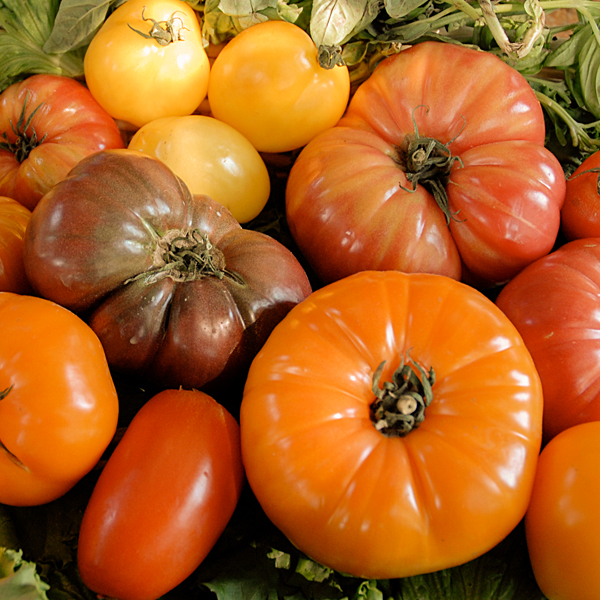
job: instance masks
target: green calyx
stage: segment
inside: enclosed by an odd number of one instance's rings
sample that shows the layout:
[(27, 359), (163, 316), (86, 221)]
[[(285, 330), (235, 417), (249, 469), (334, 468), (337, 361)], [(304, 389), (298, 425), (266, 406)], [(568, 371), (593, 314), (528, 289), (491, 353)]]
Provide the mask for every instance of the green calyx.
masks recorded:
[(393, 374), (391, 381), (385, 381), (380, 388), (380, 381), (385, 362), (384, 360), (374, 372), (372, 388), (375, 398), (370, 407), (370, 417), (376, 429), (388, 437), (404, 437), (424, 421), (425, 415), (425, 409), (429, 406), (433, 399), (432, 387), (435, 381), (435, 374), (432, 367), (427, 371), (409, 357), (407, 361), (403, 360)]
[(18, 120), (16, 125), (10, 119), (10, 126), (15, 137), (15, 141), (10, 141), (6, 131), (1, 134), (2, 138), (6, 141), (0, 142), (0, 149), (8, 150), (14, 154), (16, 160), (20, 163), (27, 159), (31, 151), (36, 147), (44, 142), (47, 136), (47, 133), (39, 140), (35, 129), (31, 127), (34, 116), (44, 103), (39, 104), (26, 118), (26, 110), (29, 98), (31, 92), (27, 91), (24, 103)]
[(453, 166), (456, 161), (462, 166), (461, 158), (452, 155), (449, 146), (457, 136), (444, 144), (433, 138), (420, 136), (413, 112), (414, 133), (406, 135), (399, 150), (401, 160), (400, 165), (406, 175), (406, 179), (412, 184), (412, 188), (401, 186), (406, 192), (414, 193), (419, 185), (425, 187), (433, 196), (438, 206), (444, 214), (448, 225), (451, 220), (460, 221), (450, 209), (446, 189)]

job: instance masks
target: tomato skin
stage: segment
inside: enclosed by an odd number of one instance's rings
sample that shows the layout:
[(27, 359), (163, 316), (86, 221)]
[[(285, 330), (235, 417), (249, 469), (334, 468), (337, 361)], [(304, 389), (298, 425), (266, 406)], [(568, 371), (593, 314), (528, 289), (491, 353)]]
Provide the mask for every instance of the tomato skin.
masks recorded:
[(588, 156), (567, 180), (565, 201), (561, 211), (561, 224), (562, 230), (567, 240), (571, 240), (592, 237), (600, 237), (600, 194), (598, 190), (598, 179), (599, 173), (590, 170), (600, 168), (600, 150)]
[(270, 191), (270, 180), (267, 168), (259, 153), (243, 135), (225, 123), (204, 115), (191, 115), (180, 117), (167, 117), (150, 122), (135, 132), (127, 148), (144, 152), (157, 157), (170, 167), (185, 182), (192, 193), (207, 195), (226, 207), (240, 223), (245, 223), (258, 216), (269, 199)]
[(520, 332), (535, 362), (544, 390), (544, 438), (546, 442), (568, 427), (584, 422), (600, 419), (600, 342), (597, 338), (600, 289), (600, 238), (588, 238), (567, 243), (549, 255), (534, 262), (505, 286), (496, 299), (496, 303)]
[(280, 153), (300, 148), (322, 131), (334, 125), (344, 113), (350, 94), (350, 78), (347, 66), (337, 66), (332, 69), (325, 69), (319, 65), (317, 48), (308, 34), (298, 26), (285, 21), (265, 21), (251, 26), (237, 35), (225, 45), (216, 58), (211, 68), (208, 91), (209, 104), (214, 117), (227, 123), (239, 131), (261, 152)]
[[(243, 229), (227, 209), (206, 196), (193, 196), (183, 182), (159, 159), (131, 149), (101, 152), (79, 163), (69, 176), (46, 195), (33, 214), (24, 241), (24, 260), (27, 276), (35, 292), (84, 315), (101, 340), (110, 365), (116, 369), (149, 378), (162, 387), (209, 388), (221, 393), (224, 386), (242, 381), (251, 360), (277, 322), (312, 291), (307, 275), (293, 253), (274, 239), (256, 231)], [(213, 264), (219, 267), (215, 275), (203, 275), (200, 266), (197, 275), (176, 269), (161, 271), (172, 249), (170, 241), (196, 230), (209, 240)]]
[[(152, 120), (160, 117), (192, 114), (206, 96), (210, 66), (203, 44), (201, 30), (196, 14), (189, 4), (180, 0), (129, 0), (111, 13), (91, 42), (84, 58), (84, 71), (86, 83), (94, 97), (113, 117), (139, 127)], [(147, 39), (132, 29), (148, 34), (152, 26), (152, 19), (158, 22), (167, 21), (173, 15), (176, 30), (182, 32), (183, 38), (163, 46), (154, 39)]]
[(32, 138), (34, 133), (40, 143), (31, 150), (23, 160), (19, 161), (14, 151), (0, 147), (0, 194), (15, 199), (30, 210), (34, 208), (41, 197), (59, 181), (63, 179), (74, 165), (85, 156), (104, 149), (124, 147), (124, 143), (116, 123), (94, 99), (86, 87), (75, 80), (68, 77), (50, 75), (34, 75), (10, 86), (0, 94), (0, 135), (6, 135), (9, 143), (13, 145), (18, 137), (14, 130), (24, 109), (26, 120), (39, 105), (26, 132), (27, 137)]
[(534, 574), (540, 588), (548, 600), (596, 600), (600, 586), (600, 573), (598, 569), (598, 557), (600, 553), (600, 516), (597, 503), (600, 492), (600, 421), (576, 425), (561, 432), (545, 446), (540, 456), (530, 504), (525, 519), (525, 527), (528, 549)]
[[(520, 74), (493, 55), (450, 44), (426, 41), (385, 59), (357, 90), (339, 124), (311, 141), (301, 152), (291, 170), (286, 190), (286, 212), (290, 229), (300, 249), (322, 282), (328, 283), (361, 270), (395, 270), (441, 274), (485, 287), (503, 284), (534, 259), (549, 252), (557, 237), (565, 191), (564, 173), (558, 160), (544, 146), (544, 121), (542, 109), (529, 84)], [(407, 161), (406, 143), (415, 132), (415, 126), (420, 136), (444, 143), (455, 159), (445, 188), (448, 195), (449, 225), (430, 191), (419, 182), (414, 192), (403, 166)]]
[(86, 508), (80, 530), (78, 548), (78, 565), (84, 583), (97, 593), (123, 600), (154, 600), (180, 583), (202, 562), (223, 531), (237, 505), (244, 479), (241, 457), (238, 422), (211, 397), (199, 391), (165, 390), (152, 397), (135, 416), (102, 472)]
[[(19, 506), (45, 504), (63, 495), (94, 467), (111, 440), (116, 430), (118, 415), (118, 399), (102, 347), (96, 335), (80, 318), (64, 308), (44, 299), (0, 291), (0, 315), (3, 331), (0, 341), (0, 390), (12, 388), (0, 403), (0, 503)], [(16, 464), (3, 449), (3, 444), (27, 469)]]
[(23, 260), (23, 240), (28, 222), (31, 216), (31, 212), (17, 201), (7, 197), (0, 196), (0, 291), (24, 294), (31, 292), (31, 288), (25, 274)]
[[(403, 577), (450, 567), (477, 557), (503, 539), (523, 517), (529, 500), (541, 438), (542, 399), (541, 386), (532, 361), (515, 328), (491, 302), (472, 287), (438, 275), (362, 271), (317, 290), (295, 308), (277, 326), (253, 362), (247, 380), (241, 407), (242, 454), (248, 482), (267, 515), (298, 548), (319, 562), (344, 573), (373, 579)], [(420, 426), (403, 437), (386, 437), (375, 429), (370, 417), (373, 372), (385, 360), (383, 381), (391, 381), (391, 373), (408, 353), (426, 369), (433, 368), (436, 374), (432, 401)]]

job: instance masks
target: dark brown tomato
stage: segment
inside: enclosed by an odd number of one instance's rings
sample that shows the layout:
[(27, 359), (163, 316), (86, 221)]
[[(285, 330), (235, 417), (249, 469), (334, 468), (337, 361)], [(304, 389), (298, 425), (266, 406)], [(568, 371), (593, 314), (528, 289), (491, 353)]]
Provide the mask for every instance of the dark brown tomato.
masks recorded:
[(117, 370), (148, 376), (161, 387), (205, 388), (243, 381), (251, 361), (274, 327), (292, 307), (312, 292), (308, 278), (300, 263), (286, 247), (264, 233), (243, 229), (227, 209), (206, 196), (193, 196), (183, 182), (159, 160), (132, 150), (104, 151), (82, 161), (66, 178), (42, 199), (25, 237), (24, 254), (26, 273), (37, 293), (84, 315), (103, 343), (110, 365)]

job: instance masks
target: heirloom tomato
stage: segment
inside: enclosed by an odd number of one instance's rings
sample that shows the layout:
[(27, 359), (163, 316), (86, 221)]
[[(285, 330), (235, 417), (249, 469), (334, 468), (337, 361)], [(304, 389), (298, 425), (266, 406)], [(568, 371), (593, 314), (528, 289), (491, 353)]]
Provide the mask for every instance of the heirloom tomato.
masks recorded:
[(84, 513), (79, 535), (78, 565), (84, 583), (95, 592), (118, 600), (155, 600), (183, 581), (202, 562), (225, 528), (237, 505), (244, 479), (240, 448), (239, 425), (231, 415), (211, 397), (198, 390), (164, 390), (150, 399), (137, 413), (102, 471)]
[(364, 271), (321, 288), (295, 307), (277, 326), (251, 365), (241, 405), (242, 454), (248, 482), (269, 519), (302, 551), (320, 563), (347, 574), (374, 579), (403, 577), (444, 569), (474, 559), (500, 542), (524, 516), (530, 495), (541, 440), (542, 392), (535, 366), (516, 329), (492, 302), (473, 287), (441, 275)]
[(547, 442), (561, 431), (581, 422), (600, 420), (600, 340), (597, 333), (600, 328), (600, 238), (588, 238), (569, 242), (547, 256), (540, 259), (525, 269), (503, 288), (495, 301), (519, 331), (535, 362), (544, 390), (544, 437)]
[(24, 260), (27, 277), (36, 292), (83, 315), (100, 338), (112, 367), (146, 376), (163, 386), (201, 388), (212, 382), (215, 389), (242, 380), (252, 358), (274, 326), (294, 305), (311, 293), (308, 277), (290, 250), (272, 238), (257, 231), (244, 229), (227, 209), (207, 196), (193, 196), (182, 180), (157, 158), (131, 149), (100, 152), (80, 162), (65, 179), (49, 192), (34, 211), (24, 240)]
[(588, 156), (567, 180), (565, 200), (561, 212), (561, 226), (566, 239), (571, 240), (592, 237), (600, 237), (600, 150)]
[(213, 116), (227, 123), (239, 131), (261, 152), (285, 152), (301, 147), (320, 132), (334, 125), (344, 113), (350, 95), (350, 80), (348, 68), (343, 65), (327, 69), (319, 65), (317, 48), (308, 34), (298, 26), (286, 21), (267, 21), (250, 26), (227, 43), (219, 53), (211, 67), (208, 90), (208, 100)]
[(124, 148), (124, 143), (116, 123), (96, 101), (85, 86), (71, 78), (52, 75), (33, 75), (23, 81), (13, 84), (0, 94), (0, 194), (14, 199), (32, 210), (43, 195), (56, 183), (61, 180), (80, 159), (94, 152), (110, 148)]
[(157, 157), (170, 167), (186, 184), (192, 193), (207, 195), (226, 207), (240, 223), (248, 222), (259, 214), (269, 199), (270, 191), (270, 180), (267, 168), (261, 156), (251, 143), (240, 133), (227, 124), (205, 115), (191, 115), (157, 119), (141, 127), (133, 136), (128, 145), (129, 149), (141, 151)]
[(115, 433), (118, 419), (118, 398), (102, 347), (96, 335), (79, 317), (64, 308), (44, 299), (0, 291), (0, 320), (2, 327), (0, 348), (0, 503), (21, 506), (44, 504), (62, 496), (95, 466)]
[(573, 426), (561, 432), (545, 446), (540, 456), (531, 499), (525, 519), (525, 527), (528, 550), (535, 578), (541, 590), (549, 600), (597, 600), (600, 587), (600, 571), (598, 567), (600, 552), (600, 513), (597, 508), (600, 495), (600, 422), (596, 421)]
[(440, 273), (482, 287), (504, 283), (532, 261), (550, 251), (556, 239), (565, 191), (565, 176), (559, 161), (544, 146), (545, 129), (543, 111), (530, 85), (522, 75), (494, 55), (453, 44), (426, 41), (383, 60), (368, 79), (357, 89), (341, 122), (311, 141), (302, 151), (291, 170), (286, 192), (287, 221), (299, 248), (324, 284), (364, 269)]
[(181, 0), (128, 0), (110, 14), (90, 43), (84, 58), (85, 81), (96, 100), (115, 118), (138, 127), (156, 118), (192, 114), (206, 97), (210, 66), (203, 44), (200, 25), (196, 14), (189, 4)]
[(23, 240), (31, 212), (17, 201), (11, 198), (0, 196), (0, 291), (22, 294), (32, 291), (25, 275), (23, 260)]

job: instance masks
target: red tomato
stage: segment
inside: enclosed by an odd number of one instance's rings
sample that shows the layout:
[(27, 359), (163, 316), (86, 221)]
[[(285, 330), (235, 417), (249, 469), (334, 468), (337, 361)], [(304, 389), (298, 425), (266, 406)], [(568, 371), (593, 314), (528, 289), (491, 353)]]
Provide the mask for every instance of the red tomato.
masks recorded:
[(0, 194), (13, 198), (32, 210), (43, 195), (59, 181), (63, 179), (75, 164), (84, 157), (99, 150), (124, 147), (124, 143), (116, 123), (96, 101), (85, 86), (71, 78), (52, 75), (34, 75), (23, 81), (14, 84), (0, 94), (0, 135), (4, 138), (0, 143)]
[(210, 396), (198, 391), (166, 390), (151, 398), (137, 413), (102, 472), (83, 516), (78, 543), (78, 565), (84, 583), (97, 593), (123, 600), (154, 600), (180, 583), (200, 564), (218, 539), (233, 513), (241, 492), (243, 477), (238, 424), (232, 416)]
[(600, 421), (573, 426), (558, 435), (545, 447), (540, 456), (530, 504), (525, 519), (526, 539), (534, 575), (542, 591), (549, 600), (596, 600), (600, 589), (600, 571), (598, 567), (600, 552), (600, 513), (597, 508), (600, 495)]
[[(242, 453), (248, 481), (268, 517), (301, 550), (320, 563), (347, 574), (375, 579), (404, 577), (446, 568), (471, 560), (499, 543), (524, 516), (530, 495), (541, 440), (542, 390), (534, 364), (516, 329), (488, 298), (469, 286), (443, 276), (389, 272), (362, 272), (319, 289), (296, 307), (277, 326), (253, 362), (246, 383), (241, 409)], [(413, 366), (407, 373), (399, 369), (403, 365)], [(381, 378), (376, 373), (383, 363)]]
[(518, 329), (535, 362), (544, 390), (544, 435), (546, 442), (565, 429), (579, 423), (600, 419), (600, 340), (598, 334), (600, 327), (600, 238), (591, 238), (569, 242), (551, 254), (533, 263), (504, 287), (495, 302)]
[(0, 503), (21, 506), (43, 504), (62, 496), (93, 468), (107, 447), (116, 430), (118, 415), (118, 399), (102, 347), (96, 335), (81, 319), (66, 309), (44, 299), (0, 291), (0, 321), (3, 325), (0, 340), (0, 484)]
[(568, 240), (580, 239), (590, 237), (600, 237), (600, 151), (590, 154), (567, 180), (565, 201), (561, 211), (561, 225), (563, 233)]
[(382, 61), (369, 79), (358, 88), (339, 124), (308, 143), (291, 169), (286, 192), (287, 219), (296, 242), (318, 276), (326, 283), (365, 269), (437, 273), (483, 286), (503, 284), (533, 260), (550, 252), (556, 239), (565, 191), (565, 176), (559, 161), (544, 147), (545, 131), (543, 110), (525, 78), (494, 55), (451, 44), (426, 41)]
[(85, 316), (103, 344), (111, 367), (150, 378), (163, 387), (209, 388), (221, 394), (225, 385), (243, 383), (249, 364), (276, 323), (311, 291), (309, 279), (298, 261), (288, 249), (268, 235), (243, 228), (226, 208), (207, 196), (193, 196), (185, 184), (160, 159), (132, 150), (115, 150), (98, 153), (81, 161), (68, 177), (47, 194), (34, 211), (24, 241), (24, 259), (27, 276), (37, 293)]
[(17, 201), (7, 197), (0, 196), (0, 291), (14, 292), (22, 295), (32, 291), (25, 274), (23, 260), (23, 240), (26, 228), (32, 213)]

